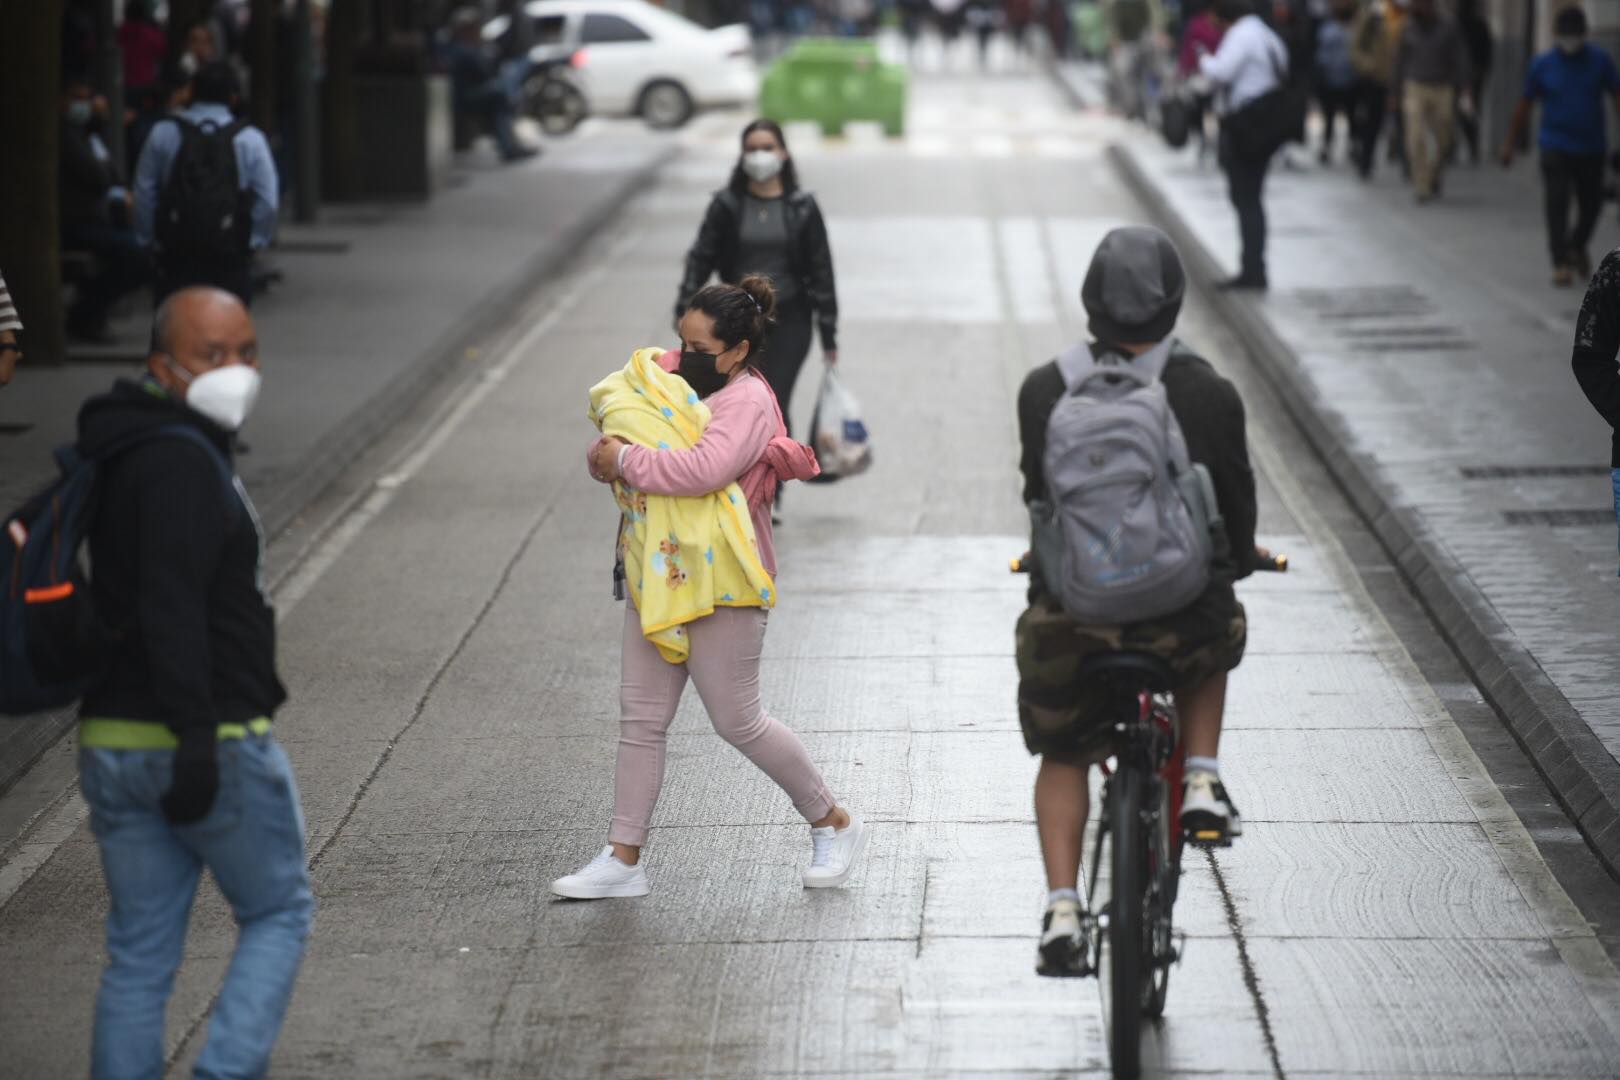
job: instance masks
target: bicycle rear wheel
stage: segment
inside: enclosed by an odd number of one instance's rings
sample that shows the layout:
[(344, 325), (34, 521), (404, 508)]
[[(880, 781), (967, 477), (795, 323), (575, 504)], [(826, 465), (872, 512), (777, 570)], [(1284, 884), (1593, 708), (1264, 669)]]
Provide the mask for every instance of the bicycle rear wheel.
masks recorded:
[(1143, 1011), (1146, 1016), (1157, 1019), (1163, 1016), (1167, 999), (1171, 965), (1169, 959), (1175, 949), (1172, 916), (1179, 885), (1181, 850), (1179, 823), (1172, 821), (1171, 802), (1168, 796), (1169, 784), (1162, 781), (1158, 784), (1159, 794), (1156, 818), (1152, 832), (1144, 909), (1146, 918), (1144, 953), (1149, 970), (1148, 983), (1144, 988)]
[(1144, 910), (1147, 887), (1148, 838), (1143, 821), (1146, 792), (1145, 778), (1141, 771), (1123, 763), (1112, 779), (1110, 816), (1112, 829), (1111, 873), (1108, 940), (1110, 968), (1110, 1047), (1115, 1077), (1137, 1077), (1140, 1069), (1140, 1047), (1147, 962)]

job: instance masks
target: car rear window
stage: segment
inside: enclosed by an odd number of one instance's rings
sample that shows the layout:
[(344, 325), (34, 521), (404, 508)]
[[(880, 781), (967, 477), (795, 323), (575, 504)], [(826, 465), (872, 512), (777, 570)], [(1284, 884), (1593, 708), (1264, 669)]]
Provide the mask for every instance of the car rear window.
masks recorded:
[(534, 20), (533, 30), (535, 43), (539, 45), (554, 45), (563, 43), (567, 17), (560, 15), (540, 17)]
[(628, 20), (617, 15), (589, 13), (584, 16), (581, 38), (583, 44), (590, 44), (624, 42), (643, 42), (651, 40), (650, 36)]

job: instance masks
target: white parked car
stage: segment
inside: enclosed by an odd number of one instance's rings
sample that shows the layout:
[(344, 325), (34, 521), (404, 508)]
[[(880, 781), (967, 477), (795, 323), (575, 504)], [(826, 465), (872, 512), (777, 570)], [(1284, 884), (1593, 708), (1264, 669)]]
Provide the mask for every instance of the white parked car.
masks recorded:
[[(753, 103), (759, 91), (759, 77), (747, 26), (735, 25), (707, 29), (682, 16), (642, 0), (531, 0), (524, 9), (531, 22), (531, 58), (538, 61), (569, 55), (593, 116), (637, 115), (655, 128), (679, 128), (699, 108)], [(508, 32), (510, 21), (503, 15), (484, 26), (484, 38), (493, 41)]]

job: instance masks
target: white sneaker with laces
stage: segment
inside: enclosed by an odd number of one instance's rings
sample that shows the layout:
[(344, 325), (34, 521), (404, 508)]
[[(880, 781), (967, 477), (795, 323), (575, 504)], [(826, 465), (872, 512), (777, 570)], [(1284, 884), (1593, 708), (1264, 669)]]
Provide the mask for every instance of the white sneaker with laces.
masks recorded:
[(1217, 775), (1206, 770), (1194, 769), (1186, 772), (1180, 822), (1193, 841), (1223, 844), (1242, 834), (1241, 818)]
[(1037, 956), (1036, 974), (1051, 977), (1079, 977), (1090, 973), (1090, 945), (1080, 904), (1075, 900), (1062, 899), (1052, 903), (1043, 916), (1042, 933)]
[(551, 892), (560, 897), (581, 900), (646, 896), (651, 890), (644, 867), (640, 862), (631, 867), (614, 857), (612, 847), (608, 846), (589, 863), (576, 873), (560, 878), (552, 883)]
[(842, 830), (836, 830), (831, 826), (811, 829), (813, 852), (811, 865), (802, 877), (805, 888), (833, 888), (845, 885), (866, 844), (866, 829), (862, 820), (852, 813), (849, 825)]

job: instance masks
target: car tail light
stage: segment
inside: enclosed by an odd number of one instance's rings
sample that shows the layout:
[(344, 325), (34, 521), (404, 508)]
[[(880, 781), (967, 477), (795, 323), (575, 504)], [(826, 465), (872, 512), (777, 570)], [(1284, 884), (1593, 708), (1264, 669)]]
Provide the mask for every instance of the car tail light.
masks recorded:
[(582, 69), (587, 66), (589, 59), (589, 49), (582, 48), (573, 52), (569, 59), (570, 66), (576, 69)]

